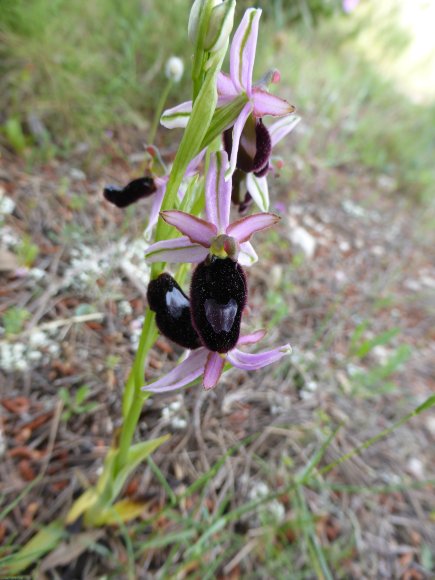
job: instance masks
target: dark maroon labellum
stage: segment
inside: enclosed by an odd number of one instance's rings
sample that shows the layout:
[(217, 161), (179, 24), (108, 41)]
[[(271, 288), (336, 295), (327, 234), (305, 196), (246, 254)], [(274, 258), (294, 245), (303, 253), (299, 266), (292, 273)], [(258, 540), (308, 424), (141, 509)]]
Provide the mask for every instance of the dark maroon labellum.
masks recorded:
[(167, 273), (163, 273), (156, 279), (149, 283), (147, 293), (147, 297), (150, 309), (156, 313), (156, 324), (162, 334), (179, 345), (189, 349), (197, 349), (201, 344), (199, 337), (192, 325), (189, 300), (173, 277)]
[[(249, 117), (242, 132), (237, 159), (236, 167), (246, 173), (253, 172), (256, 176), (260, 177), (266, 174), (269, 169), (269, 161), (272, 149), (272, 144), (270, 134), (266, 126), (263, 124), (262, 119), (256, 119)], [(232, 128), (225, 131), (223, 135), (224, 147), (229, 157), (233, 147), (232, 137)]]
[(149, 177), (141, 177), (130, 182), (123, 188), (113, 185), (105, 187), (103, 193), (106, 200), (120, 208), (123, 208), (136, 202), (140, 199), (147, 197), (156, 191), (156, 187), (153, 178)]
[(241, 266), (229, 258), (223, 259), (211, 256), (197, 266), (192, 276), (191, 289), (191, 311), (193, 324), (202, 342), (209, 350), (222, 353), (227, 352), (235, 347), (239, 338), (242, 313), (247, 301), (247, 287), (245, 274)]

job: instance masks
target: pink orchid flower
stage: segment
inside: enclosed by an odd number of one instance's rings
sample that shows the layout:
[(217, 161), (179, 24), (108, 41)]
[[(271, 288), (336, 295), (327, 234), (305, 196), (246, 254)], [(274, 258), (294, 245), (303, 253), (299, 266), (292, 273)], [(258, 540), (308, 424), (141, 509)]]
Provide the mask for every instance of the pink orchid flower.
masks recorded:
[[(274, 169), (272, 160), (267, 159), (267, 168), (258, 175), (254, 172), (248, 172), (243, 174), (247, 192), (252, 198), (259, 209), (263, 212), (268, 212), (270, 203), (267, 175)], [(292, 115), (280, 119), (270, 125), (267, 129), (270, 137), (271, 149), (293, 130), (301, 120), (300, 116)]]
[[(257, 119), (267, 115), (282, 117), (289, 115), (296, 109), (286, 101), (272, 94), (262, 84), (256, 85), (252, 83), (252, 78), (258, 34), (259, 21), (262, 11), (258, 9), (247, 9), (232, 41), (230, 52), (230, 75), (219, 73), (217, 84), (218, 98), (218, 107), (226, 105), (242, 95), (247, 97), (247, 102), (243, 107), (233, 125), (232, 142), (232, 150), (227, 178), (232, 175), (236, 167), (239, 144), (243, 129), (250, 115)], [(192, 101), (188, 101), (164, 112), (161, 119), (161, 124), (168, 128), (185, 127), (189, 119), (192, 108)], [(277, 70), (272, 76), (272, 82), (276, 83), (281, 79)]]
[(211, 161), (205, 184), (206, 212), (207, 221), (198, 217), (178, 210), (165, 211), (161, 213), (162, 218), (169, 224), (177, 228), (184, 236), (158, 242), (150, 246), (145, 255), (146, 259), (150, 262), (182, 262), (201, 263), (210, 253), (221, 258), (229, 257), (243, 265), (248, 266), (255, 262), (258, 258), (249, 240), (254, 233), (260, 231), (273, 225), (279, 221), (279, 216), (271, 213), (260, 213), (247, 216), (230, 224), (231, 182), (225, 181), (225, 175), (228, 168), (228, 157), (225, 151), (220, 151), (211, 156)]
[[(235, 348), (224, 354), (210, 351), (203, 346), (189, 353), (188, 357), (173, 370), (160, 379), (141, 388), (142, 390), (157, 393), (161, 393), (178, 389), (187, 385), (203, 374), (203, 387), (207, 390), (214, 388), (220, 379), (225, 363), (229, 362), (233, 366), (243, 370), (258, 370), (279, 360), (292, 352), (290, 345), (286, 345), (267, 351), (254, 354), (245, 353)], [(264, 337), (266, 331), (261, 330), (240, 337), (236, 346), (256, 343)]]

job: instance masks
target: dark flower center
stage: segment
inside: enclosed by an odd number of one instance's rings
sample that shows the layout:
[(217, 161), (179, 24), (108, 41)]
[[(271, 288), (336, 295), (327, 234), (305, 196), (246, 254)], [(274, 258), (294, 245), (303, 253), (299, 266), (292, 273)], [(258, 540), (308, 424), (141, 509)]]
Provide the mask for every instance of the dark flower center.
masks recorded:
[(192, 325), (189, 299), (184, 293), (173, 277), (167, 273), (163, 273), (156, 279), (149, 283), (147, 293), (147, 297), (150, 309), (156, 313), (156, 324), (162, 334), (179, 345), (189, 349), (195, 349), (201, 346), (200, 338)]
[(152, 177), (141, 177), (129, 182), (124, 188), (112, 185), (105, 187), (103, 194), (106, 200), (120, 208), (123, 208), (136, 202), (140, 199), (152, 195), (156, 190), (156, 186)]
[[(272, 147), (271, 137), (267, 128), (263, 123), (261, 119), (256, 119), (251, 115), (247, 121), (241, 135), (236, 167), (246, 173), (252, 172), (259, 177), (265, 175), (269, 168), (269, 163)], [(223, 137), (225, 149), (229, 157), (231, 154), (233, 143), (232, 135), (233, 129), (231, 128), (224, 132)]]
[(193, 273), (191, 285), (191, 308), (192, 322), (203, 344), (211, 351), (225, 353), (235, 347), (239, 338), (242, 313), (247, 301), (247, 287), (245, 274), (241, 266), (229, 258), (223, 259), (210, 255), (206, 260), (199, 264)]

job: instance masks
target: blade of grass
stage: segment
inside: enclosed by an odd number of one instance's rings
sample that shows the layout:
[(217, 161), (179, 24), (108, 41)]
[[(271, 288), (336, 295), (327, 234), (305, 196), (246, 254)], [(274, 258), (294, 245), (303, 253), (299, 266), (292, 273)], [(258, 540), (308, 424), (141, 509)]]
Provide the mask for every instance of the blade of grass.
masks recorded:
[(310, 511), (306, 502), (305, 496), (301, 485), (296, 485), (296, 492), (297, 504), (303, 516), (303, 522), (302, 529), (305, 539), (306, 546), (310, 554), (310, 564), (314, 567), (317, 576), (319, 580), (333, 580), (333, 577), (330, 571), (321, 546), (315, 532)]
[(384, 438), (416, 416), (434, 406), (435, 406), (435, 395), (431, 395), (425, 402), (393, 424), (376, 435), (337, 459), (319, 470), (319, 474), (323, 475), (329, 472), (337, 466), (371, 446), (375, 443)]
[(173, 491), (161, 470), (159, 468), (153, 460), (150, 455), (147, 459), (148, 464), (151, 470), (154, 474), (166, 492), (168, 496), (169, 500), (171, 506), (175, 506), (177, 503), (177, 496)]

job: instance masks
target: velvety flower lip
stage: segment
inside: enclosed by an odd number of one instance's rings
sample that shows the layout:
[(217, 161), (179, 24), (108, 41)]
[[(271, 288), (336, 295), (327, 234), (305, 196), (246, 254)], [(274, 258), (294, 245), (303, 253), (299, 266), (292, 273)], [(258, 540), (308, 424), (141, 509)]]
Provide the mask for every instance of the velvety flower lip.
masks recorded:
[[(233, 144), (229, 168), (227, 172), (227, 180), (232, 175), (236, 167), (240, 139), (246, 122), (252, 114), (256, 119), (268, 115), (279, 117), (291, 115), (295, 110), (294, 106), (290, 104), (285, 100), (270, 93), (262, 83), (258, 85), (253, 84), (252, 78), (258, 34), (259, 22), (262, 10), (251, 8), (246, 10), (241, 22), (233, 37), (230, 52), (230, 75), (220, 72), (217, 79), (218, 101), (218, 108), (227, 105), (243, 94), (248, 100), (241, 110), (233, 125), (232, 136)], [(188, 101), (164, 112), (160, 122), (167, 128), (185, 127), (189, 118), (192, 107), (192, 102)], [(270, 80), (274, 83), (278, 82), (280, 78), (279, 72), (275, 71)]]
[(237, 259), (236, 254), (238, 250), (238, 262), (242, 265), (250, 265), (258, 258), (249, 241), (253, 234), (271, 226), (279, 221), (279, 216), (271, 213), (260, 213), (245, 217), (230, 224), (229, 220), (231, 196), (231, 183), (225, 180), (225, 176), (228, 169), (228, 157), (225, 151), (219, 151), (211, 156), (210, 168), (207, 175), (205, 187), (206, 207), (206, 219), (202, 219), (178, 210), (165, 211), (161, 213), (163, 219), (178, 229), (184, 235), (179, 238), (159, 242), (150, 246), (146, 253), (146, 257), (149, 262), (188, 262), (197, 263), (201, 262), (211, 253), (216, 253), (221, 246), (225, 252), (232, 250), (234, 255), (223, 253), (221, 257), (228, 256)]
[(225, 353), (235, 347), (239, 339), (242, 314), (247, 303), (247, 286), (245, 274), (241, 266), (229, 258), (223, 259), (212, 256), (200, 263), (196, 268), (192, 276), (190, 294), (190, 303), (192, 324), (200, 338), (203, 345), (213, 352)]
[(149, 283), (147, 291), (147, 298), (150, 309), (156, 313), (156, 324), (161, 333), (168, 338), (187, 349), (195, 349), (201, 346), (200, 340), (196, 331), (192, 325), (191, 318), (190, 303), (189, 299), (173, 277), (167, 273), (163, 273)]
[[(154, 193), (154, 197), (150, 212), (147, 226), (144, 232), (145, 238), (148, 238), (152, 229), (157, 222), (169, 178), (169, 175), (152, 177), (148, 176), (135, 179), (130, 182), (124, 187), (119, 187), (114, 185), (106, 186), (103, 192), (105, 199), (119, 208), (124, 208), (134, 203), (143, 198), (149, 197)], [(190, 162), (186, 170), (185, 180), (195, 175), (202, 160), (205, 154), (205, 148)], [(180, 191), (178, 196), (182, 197), (182, 191)]]
[[(209, 351), (207, 348), (203, 347), (191, 352), (184, 361), (162, 378), (150, 384), (144, 386), (141, 390), (156, 393), (161, 393), (175, 390), (186, 386), (202, 375), (203, 379), (203, 387), (207, 390), (214, 388), (220, 379), (225, 363), (229, 363), (233, 366), (245, 370), (258, 370), (279, 360), (292, 352), (289, 343), (274, 349), (254, 354), (245, 353), (235, 348), (224, 354)], [(256, 343), (264, 337), (266, 331), (261, 330), (240, 337), (237, 343), (238, 346)]]
[(155, 181), (152, 177), (146, 176), (132, 180), (124, 187), (120, 187), (113, 185), (105, 186), (103, 193), (105, 199), (119, 208), (124, 208), (136, 202), (141, 199), (149, 196), (156, 192), (157, 187)]

